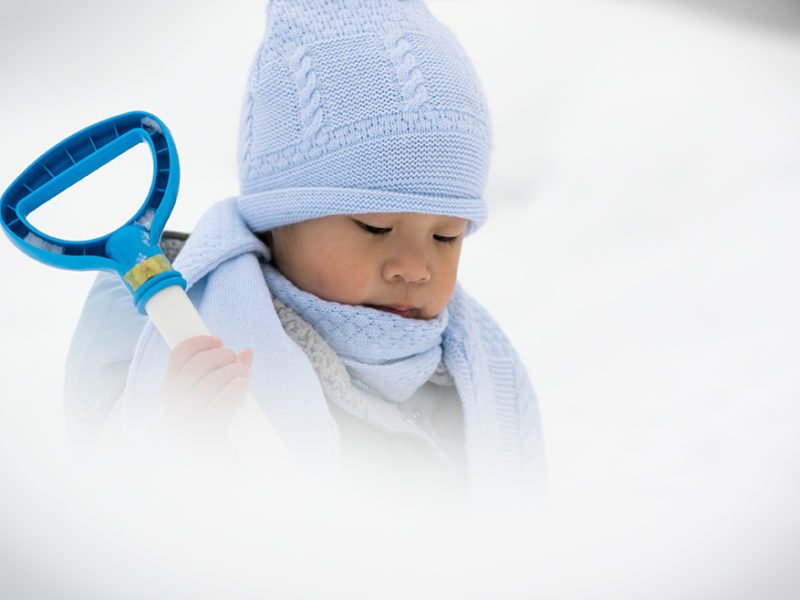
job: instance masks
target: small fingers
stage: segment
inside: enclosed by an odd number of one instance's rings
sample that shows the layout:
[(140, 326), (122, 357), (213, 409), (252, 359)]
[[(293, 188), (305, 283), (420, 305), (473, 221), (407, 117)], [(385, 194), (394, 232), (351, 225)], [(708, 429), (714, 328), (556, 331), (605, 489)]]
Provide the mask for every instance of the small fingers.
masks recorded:
[(241, 362), (249, 367), (251, 367), (253, 363), (253, 351), (248, 348), (239, 353), (239, 358), (240, 362)]
[(176, 346), (171, 352), (166, 373), (166, 377), (174, 377), (183, 369), (188, 361), (196, 354), (203, 351), (221, 347), (223, 341), (213, 336), (195, 336), (185, 340)]
[(162, 388), (170, 418), (189, 423), (200, 419), (207, 422), (227, 422), (240, 405), (249, 388), (253, 354), (252, 350), (248, 348), (237, 354), (232, 350), (222, 346), (222, 341), (211, 336), (196, 336), (177, 345), (171, 354)]
[(234, 379), (239, 378), (248, 379), (250, 374), (250, 367), (237, 361), (237, 362), (226, 364), (205, 375), (189, 390), (189, 394), (203, 398), (208, 402), (222, 392)]
[(219, 347), (209, 349), (200, 351), (195, 354), (186, 362), (181, 370), (175, 377), (175, 384), (182, 389), (190, 389), (195, 386), (205, 377), (211, 373), (230, 365), (238, 364), (238, 358), (235, 352), (228, 348)]

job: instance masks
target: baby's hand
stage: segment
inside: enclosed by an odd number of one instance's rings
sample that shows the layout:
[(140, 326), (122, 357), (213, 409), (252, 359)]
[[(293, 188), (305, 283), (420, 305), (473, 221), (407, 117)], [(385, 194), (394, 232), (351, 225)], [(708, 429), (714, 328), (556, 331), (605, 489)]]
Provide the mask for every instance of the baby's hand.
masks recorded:
[(221, 432), (240, 405), (249, 388), (253, 355), (249, 348), (238, 355), (230, 349), (223, 347), (221, 340), (210, 336), (197, 336), (188, 339), (176, 346), (171, 353), (161, 391), (170, 425), (177, 426), (182, 430), (193, 429)]

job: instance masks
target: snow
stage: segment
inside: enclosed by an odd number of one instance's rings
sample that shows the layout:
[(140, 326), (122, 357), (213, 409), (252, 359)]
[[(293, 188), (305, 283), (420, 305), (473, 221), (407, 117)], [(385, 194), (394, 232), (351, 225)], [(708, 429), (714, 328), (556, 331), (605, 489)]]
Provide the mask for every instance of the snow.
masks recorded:
[(65, 249), (61, 246), (45, 240), (29, 231), (22, 240), (32, 246), (47, 252), (63, 254)]
[[(144, 497), (101, 496), (102, 484), (74, 476), (59, 398), (63, 360), (92, 274), (57, 271), (32, 262), (8, 243), (0, 243), (0, 256), (12, 286), (4, 286), (3, 401), (0, 405), (0, 550), (19, 590), (52, 585), (98, 594), (118, 589), (125, 562), (136, 559), (146, 577), (128, 589), (132, 597), (157, 589), (206, 592), (224, 584), (260, 590), (258, 572), (270, 573), (273, 589), (314, 596), (325, 584), (357, 596), (370, 584), (393, 586), (386, 596), (434, 591), (459, 597), (637, 598), (796, 597), (800, 450), (800, 279), (794, 275), (799, 251), (800, 35), (665, 2), (623, 2), (611, 0), (433, 1), (431, 6), (461, 38), (483, 81), (494, 120), (495, 148), (489, 190), (491, 220), (465, 243), (460, 280), (496, 317), (527, 363), (540, 399), (551, 482), (551, 512), (546, 524), (530, 531), (484, 527), (470, 537), (492, 550), (470, 554), (462, 533), (442, 514), (395, 513), (388, 522), (362, 506), (341, 523), (329, 522), (319, 507), (251, 482), (237, 495), (217, 488), (198, 498), (157, 476), (138, 478)], [(0, 148), (0, 181), (7, 184), (45, 149), (82, 126), (131, 109), (151, 110), (169, 125), (181, 155), (182, 184), (170, 229), (187, 230), (207, 205), (237, 192), (235, 153), (240, 103), (249, 64), (262, 32), (262, 3), (250, 0), (235, 4), (173, 2), (145, 25), (137, 17), (149, 4), (50, 5), (46, 24), (28, 4), (12, 3), (0, 45), (5, 109), (0, 116), (5, 142)], [(437, 523), (453, 543), (416, 539)], [(53, 572), (52, 581), (35, 583), (34, 573)], [(284, 510), (282, 521), (258, 502)], [(214, 551), (221, 546), (238, 549), (225, 557)], [(77, 538), (90, 541), (78, 552), (72, 545)], [(193, 569), (174, 557), (192, 555)], [(303, 566), (313, 564), (317, 577), (307, 577)], [(144, 559), (133, 549), (152, 547)]]
[(141, 124), (145, 129), (145, 130), (152, 134), (154, 133), (161, 134), (162, 132), (160, 125), (156, 121), (149, 117), (145, 117), (141, 120)]
[(149, 231), (150, 227), (155, 216), (155, 210), (148, 208), (142, 215), (140, 218), (135, 221), (136, 224), (141, 226)]

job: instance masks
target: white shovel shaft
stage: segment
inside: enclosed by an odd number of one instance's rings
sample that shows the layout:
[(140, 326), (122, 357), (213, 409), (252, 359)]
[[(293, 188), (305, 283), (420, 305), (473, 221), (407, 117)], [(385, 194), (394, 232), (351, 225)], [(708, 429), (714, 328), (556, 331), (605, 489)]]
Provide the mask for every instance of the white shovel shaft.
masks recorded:
[(206, 336), (211, 334), (194, 306), (189, 299), (186, 293), (180, 286), (175, 285), (166, 288), (155, 294), (145, 305), (145, 310), (156, 328), (162, 336), (171, 350), (186, 339), (196, 336)]

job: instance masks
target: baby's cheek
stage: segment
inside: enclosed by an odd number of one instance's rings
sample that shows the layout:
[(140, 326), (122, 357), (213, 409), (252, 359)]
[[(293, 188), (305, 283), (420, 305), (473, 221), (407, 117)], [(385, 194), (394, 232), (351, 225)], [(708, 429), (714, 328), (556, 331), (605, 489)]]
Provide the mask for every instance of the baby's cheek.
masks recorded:
[(313, 293), (326, 300), (347, 304), (359, 304), (364, 300), (364, 296), (367, 285), (360, 273), (355, 269), (339, 262), (321, 265), (316, 269), (315, 286), (318, 290)]
[(455, 291), (456, 277), (454, 274), (444, 278), (437, 287), (436, 298), (440, 311), (449, 303)]

